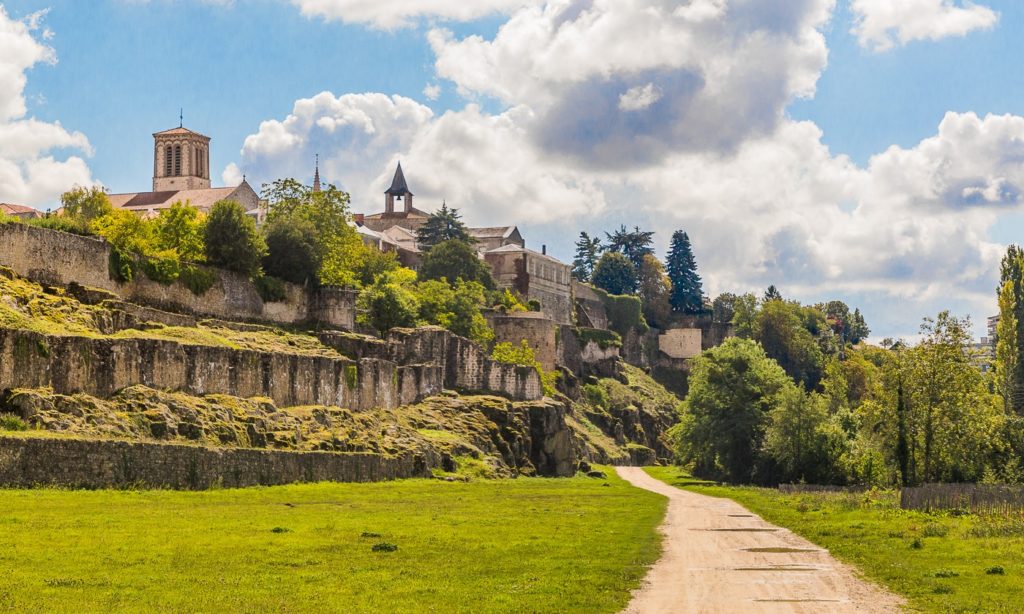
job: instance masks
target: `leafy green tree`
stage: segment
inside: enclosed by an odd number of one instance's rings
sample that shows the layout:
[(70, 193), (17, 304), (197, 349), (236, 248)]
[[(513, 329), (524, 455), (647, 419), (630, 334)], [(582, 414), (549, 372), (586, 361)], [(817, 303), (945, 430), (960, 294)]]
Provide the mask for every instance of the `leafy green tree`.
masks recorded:
[(592, 284), (614, 295), (632, 294), (636, 291), (638, 280), (637, 270), (630, 260), (621, 253), (609, 251), (604, 253), (595, 268), (592, 278)]
[(1001, 263), (1000, 285), (998, 289), (998, 299), (1000, 320), (997, 326), (996, 342), (996, 369), (997, 385), (1007, 407), (1018, 415), (1024, 415), (1024, 250), (1015, 245), (1010, 245)]
[(155, 237), (157, 245), (161, 250), (173, 250), (181, 260), (188, 262), (198, 262), (202, 260), (205, 250), (203, 233), (204, 215), (196, 208), (191, 206), (188, 202), (184, 203), (177, 201), (168, 209), (161, 211), (155, 221)]
[(480, 310), (486, 305), (486, 289), (477, 282), (458, 281), (454, 286), (448, 284), (447, 280), (428, 280), (417, 285), (417, 293), (419, 300), (419, 317), (422, 322), (437, 325), (482, 344), (486, 344), (493, 340), (494, 334)]
[(653, 238), (654, 232), (642, 231), (637, 226), (631, 231), (624, 225), (612, 233), (605, 233), (607, 238), (606, 251), (620, 253), (626, 256), (637, 270), (642, 264), (644, 256), (654, 253), (653, 246)]
[(419, 302), (414, 292), (403, 284), (382, 280), (377, 283), (363, 288), (357, 299), (358, 314), (357, 319), (360, 323), (371, 326), (383, 335), (394, 328), (416, 327), (419, 310)]
[(851, 317), (850, 329), (847, 338), (850, 343), (856, 345), (867, 339), (871, 332), (859, 308), (855, 308), (854, 312)]
[(688, 235), (682, 231), (677, 231), (673, 234), (667, 261), (668, 275), (672, 285), (672, 294), (670, 300), (673, 310), (680, 313), (699, 313), (703, 311), (703, 293), (701, 279), (697, 272), (697, 267)]
[(356, 276), (359, 283), (363, 286), (371, 285), (379, 278), (383, 275), (395, 271), (402, 267), (395, 252), (382, 252), (374, 247), (367, 247), (356, 269)]
[(246, 214), (243, 208), (237, 202), (221, 200), (215, 203), (210, 212), (204, 230), (204, 238), (207, 262), (249, 275), (259, 274), (261, 261), (266, 252), (266, 244), (256, 227), (254, 220)]
[(464, 241), (458, 240), (449, 240), (435, 245), (425, 256), (420, 271), (420, 277), (424, 280), (438, 280), (445, 279), (452, 284), (459, 280), (478, 282), (487, 289), (494, 289), (494, 282), (487, 264), (481, 260), (472, 246)]
[(808, 394), (799, 387), (788, 385), (780, 391), (778, 403), (771, 411), (764, 443), (764, 452), (776, 462), (781, 471), (779, 479), (786, 482), (833, 483), (845, 481), (845, 474), (840, 462), (849, 447), (846, 434), (838, 423), (830, 418), (826, 397), (814, 393)]
[(263, 269), (269, 275), (298, 284), (303, 284), (310, 280), (317, 281), (322, 259), (318, 233), (316, 228), (311, 221), (297, 214), (279, 215), (268, 221), (264, 229), (267, 252), (263, 260)]
[(804, 311), (799, 304), (776, 300), (764, 302), (756, 318), (754, 337), (762, 346), (766, 354), (773, 359), (796, 381), (803, 384), (808, 390), (816, 389), (823, 375), (824, 365), (824, 356), (815, 338), (807, 329), (802, 318)]
[(320, 257), (319, 282), (324, 285), (339, 286), (359, 286), (359, 271), (366, 259), (371, 256), (355, 228), (351, 223), (349, 207), (350, 196), (329, 183), (318, 192), (293, 179), (280, 179), (263, 187), (262, 197), (269, 203), (268, 222), (272, 222), (281, 217), (296, 217), (307, 220), (317, 231), (318, 250)]
[(60, 196), (64, 216), (77, 222), (84, 230), (93, 220), (108, 214), (114, 209), (105, 191), (100, 187), (87, 188), (77, 186)]
[(741, 298), (734, 294), (726, 292), (721, 294), (712, 301), (712, 321), (718, 323), (732, 323), (734, 317), (736, 312), (736, 304)]
[(158, 251), (155, 240), (154, 223), (130, 211), (122, 209), (111, 209), (105, 214), (92, 220), (90, 224), (91, 231), (107, 240), (113, 247), (124, 254), (151, 255)]
[(669, 325), (672, 311), (669, 299), (672, 288), (671, 284), (660, 261), (649, 253), (644, 258), (638, 274), (638, 290), (642, 304), (644, 317), (650, 325), (661, 328), (665, 328)]
[(470, 235), (465, 225), (462, 221), (457, 209), (453, 208), (449, 209), (445, 203), (439, 210), (430, 214), (425, 222), (417, 232), (417, 242), (424, 250), (428, 250), (434, 246), (444, 242), (456, 240), (471, 244), (475, 243), (475, 239)]
[(736, 298), (733, 304), (733, 316), (732, 323), (735, 329), (735, 333), (737, 337), (745, 339), (753, 339), (756, 332), (758, 314), (760, 310), (760, 306), (755, 295), (751, 293), (747, 293)]
[(709, 349), (693, 360), (689, 382), (689, 392), (684, 403), (680, 422), (672, 431), (681, 460), (694, 463), (697, 474), (725, 478), (734, 483), (747, 483), (754, 480), (770, 412), (777, 406), (781, 391), (793, 386), (782, 369), (768, 357), (756, 342), (733, 338), (718, 347)]
[(599, 238), (596, 237), (592, 238), (585, 232), (581, 232), (579, 238), (576, 243), (576, 251), (573, 266), (572, 273), (575, 278), (580, 281), (586, 283), (590, 281), (603, 249)]

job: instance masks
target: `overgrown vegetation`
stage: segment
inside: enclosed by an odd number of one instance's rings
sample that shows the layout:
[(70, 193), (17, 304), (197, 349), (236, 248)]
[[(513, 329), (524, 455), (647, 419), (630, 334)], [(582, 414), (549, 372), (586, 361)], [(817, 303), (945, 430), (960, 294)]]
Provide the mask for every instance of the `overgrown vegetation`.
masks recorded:
[[(583, 477), (561, 480), (528, 479), (461, 482), (414, 480), (374, 484), (323, 484), (192, 493), (157, 491), (146, 492), (33, 490), (4, 492), (0, 517), (0, 546), (9, 564), (0, 586), (0, 607), (16, 611), (48, 610), (56, 603), (73, 603), (77, 612), (155, 610), (176, 612), (245, 610), (260, 611), (546, 611), (556, 602), (561, 612), (619, 612), (659, 553), (657, 527), (665, 510), (665, 499), (627, 485), (610, 472), (607, 481)], [(396, 550), (377, 548), (378, 543), (397, 546)]]
[(491, 355), (492, 359), (500, 363), (530, 367), (534, 368), (540, 377), (543, 389), (545, 395), (553, 397), (557, 394), (556, 387), (560, 374), (556, 371), (546, 371), (536, 357), (528, 342), (524, 338), (518, 347), (508, 342), (495, 344)]
[(870, 579), (907, 598), (915, 612), (1017, 612), (1020, 608), (1020, 596), (1024, 590), (1024, 572), (1020, 554), (1024, 548), (1024, 517), (1019, 514), (967, 514), (931, 513), (899, 510), (898, 492), (890, 490), (870, 490), (858, 493), (817, 493), (783, 494), (776, 490), (745, 487), (728, 487), (703, 484), (684, 471), (670, 467), (651, 467), (646, 470), (653, 476), (673, 485), (706, 495), (733, 499), (770, 522), (790, 529), (827, 550), (841, 560), (854, 565)]

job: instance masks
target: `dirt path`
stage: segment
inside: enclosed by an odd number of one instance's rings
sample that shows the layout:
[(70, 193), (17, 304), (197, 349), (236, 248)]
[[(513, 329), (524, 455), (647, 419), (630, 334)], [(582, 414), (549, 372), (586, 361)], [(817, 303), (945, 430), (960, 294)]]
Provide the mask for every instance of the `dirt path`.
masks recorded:
[(696, 613), (704, 614), (805, 613), (884, 613), (900, 611), (901, 599), (859, 578), (851, 568), (837, 561), (829, 553), (787, 530), (769, 524), (737, 503), (681, 490), (650, 477), (641, 468), (617, 468), (618, 475), (634, 485), (669, 497), (669, 509), (661, 530), (666, 535), (663, 556), (649, 571), (643, 587), (635, 592), (625, 614)]

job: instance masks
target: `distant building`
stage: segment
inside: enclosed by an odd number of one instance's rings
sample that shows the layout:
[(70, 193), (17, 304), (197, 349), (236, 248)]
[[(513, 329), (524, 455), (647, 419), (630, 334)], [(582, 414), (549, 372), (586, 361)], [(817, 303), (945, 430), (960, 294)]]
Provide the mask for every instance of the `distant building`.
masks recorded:
[(21, 219), (32, 219), (44, 217), (40, 211), (27, 206), (7, 203), (0, 203), (0, 213)]
[(499, 287), (511, 289), (530, 300), (537, 300), (541, 305), (541, 312), (548, 318), (560, 324), (573, 324), (574, 306), (571, 267), (546, 254), (546, 249), (539, 253), (518, 245), (510, 244), (484, 252), (484, 259), (491, 267), (493, 275)]
[[(365, 226), (374, 231), (383, 232), (396, 225), (415, 232), (428, 220), (429, 214), (413, 207), (414, 196), (409, 189), (401, 164), (399, 163), (391, 186), (385, 193), (385, 212), (367, 215), (363, 218)], [(401, 210), (395, 211), (396, 201), (405, 204)]]
[(114, 207), (129, 210), (147, 217), (153, 216), (179, 202), (187, 203), (207, 213), (218, 200), (231, 200), (237, 202), (251, 215), (262, 221), (259, 196), (245, 180), (237, 187), (211, 188), (209, 168), (209, 154), (210, 138), (180, 126), (154, 134), (154, 169), (151, 192), (112, 194), (108, 195)]

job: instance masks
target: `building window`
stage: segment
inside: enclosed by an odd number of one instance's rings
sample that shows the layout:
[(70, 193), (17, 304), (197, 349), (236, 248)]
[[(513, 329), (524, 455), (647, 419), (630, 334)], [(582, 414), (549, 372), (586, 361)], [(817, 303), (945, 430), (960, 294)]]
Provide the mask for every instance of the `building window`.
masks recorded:
[(182, 172), (182, 153), (180, 145), (174, 145), (174, 176), (181, 176)]
[(172, 175), (172, 167), (173, 151), (172, 147), (168, 145), (165, 150), (164, 171), (164, 177)]
[(205, 177), (203, 162), (203, 152), (201, 148), (198, 148), (196, 154), (196, 176), (201, 178)]

